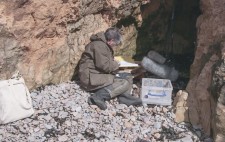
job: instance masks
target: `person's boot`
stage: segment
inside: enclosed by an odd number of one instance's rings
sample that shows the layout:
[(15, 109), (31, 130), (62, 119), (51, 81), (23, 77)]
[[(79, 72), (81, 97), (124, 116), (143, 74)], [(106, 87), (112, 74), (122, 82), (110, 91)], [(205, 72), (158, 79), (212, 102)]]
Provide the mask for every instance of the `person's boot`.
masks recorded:
[(120, 94), (122, 95), (118, 96), (118, 100), (120, 104), (126, 104), (127, 106), (134, 105), (134, 106), (138, 105), (142, 105), (142, 100), (139, 98), (137, 98), (128, 94)]
[(105, 101), (107, 101), (111, 99), (109, 92), (107, 91), (103, 88), (104, 89), (101, 89), (95, 92), (93, 95), (88, 98), (88, 104), (91, 105), (96, 105), (102, 110), (106, 110), (107, 108), (107, 104), (106, 106)]

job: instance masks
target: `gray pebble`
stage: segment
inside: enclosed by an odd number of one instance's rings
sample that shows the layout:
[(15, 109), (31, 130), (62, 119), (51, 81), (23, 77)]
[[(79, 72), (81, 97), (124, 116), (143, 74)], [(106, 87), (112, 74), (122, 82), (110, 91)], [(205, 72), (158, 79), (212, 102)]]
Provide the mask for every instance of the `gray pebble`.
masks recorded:
[(59, 142), (64, 142), (68, 140), (68, 137), (65, 135), (60, 136), (58, 138)]
[(68, 112), (62, 111), (60, 111), (59, 114), (59, 116), (57, 117), (62, 118), (66, 118), (68, 116)]
[(80, 107), (81, 106), (75, 108), (76, 113), (77, 112), (79, 112), (83, 109)]
[(44, 127), (47, 129), (52, 129), (52, 126), (47, 124), (44, 124)]

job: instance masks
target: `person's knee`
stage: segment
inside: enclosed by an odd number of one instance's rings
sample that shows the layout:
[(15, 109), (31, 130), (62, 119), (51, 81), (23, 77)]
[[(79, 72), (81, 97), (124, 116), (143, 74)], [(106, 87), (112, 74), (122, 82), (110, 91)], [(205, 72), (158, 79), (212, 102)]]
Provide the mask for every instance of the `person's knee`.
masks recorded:
[(129, 82), (125, 79), (116, 79), (113, 84), (107, 87), (107, 88), (109, 91), (112, 98), (116, 97), (117, 96), (122, 94), (128, 90), (129, 90)]
[(130, 84), (128, 80), (124, 79), (123, 80), (122, 86), (125, 88), (126, 88), (127, 91), (130, 87)]

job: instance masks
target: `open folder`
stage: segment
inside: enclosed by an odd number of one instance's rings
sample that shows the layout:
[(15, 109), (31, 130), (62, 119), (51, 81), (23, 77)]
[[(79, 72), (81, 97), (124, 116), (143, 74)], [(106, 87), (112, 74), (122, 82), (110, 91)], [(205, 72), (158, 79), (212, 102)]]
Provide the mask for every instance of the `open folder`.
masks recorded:
[(118, 67), (139, 67), (139, 65), (138, 64), (129, 62), (124, 60), (124, 58), (120, 56), (116, 56), (115, 59), (117, 61), (119, 61), (120, 66)]

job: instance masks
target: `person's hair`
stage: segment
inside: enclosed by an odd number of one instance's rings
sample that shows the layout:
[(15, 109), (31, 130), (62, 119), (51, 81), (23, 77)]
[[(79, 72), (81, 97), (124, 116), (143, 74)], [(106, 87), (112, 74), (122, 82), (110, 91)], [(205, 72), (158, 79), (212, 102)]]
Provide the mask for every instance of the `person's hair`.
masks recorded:
[(116, 44), (120, 44), (122, 41), (122, 37), (120, 33), (118, 28), (113, 27), (108, 29), (107, 29), (105, 33), (105, 37), (107, 41), (113, 40)]

